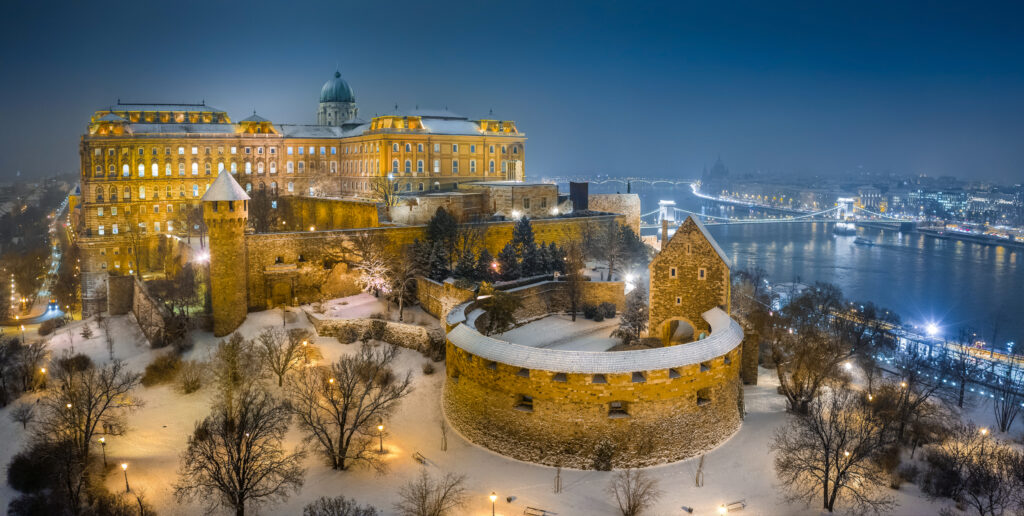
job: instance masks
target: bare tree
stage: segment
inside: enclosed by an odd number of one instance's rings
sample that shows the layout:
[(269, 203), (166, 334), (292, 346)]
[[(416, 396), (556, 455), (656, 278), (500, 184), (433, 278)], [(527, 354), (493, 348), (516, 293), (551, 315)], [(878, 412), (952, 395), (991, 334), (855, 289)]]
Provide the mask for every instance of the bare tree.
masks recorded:
[(282, 441), (288, 429), (290, 414), (284, 403), (276, 399), (258, 385), (249, 383), (231, 393), (231, 403), (222, 397), (214, 405), (210, 415), (197, 424), (180, 459), (179, 479), (174, 486), (177, 501), (196, 499), (206, 502), (211, 508), (222, 507), (233, 509), (237, 516), (244, 516), (246, 508), (282, 501), (302, 486), (304, 471), (301, 464), (306, 454), (300, 450), (287, 454), (282, 448)]
[(23, 391), (27, 391), (39, 387), (40, 383), (44, 377), (41, 373), (41, 369), (50, 355), (46, 341), (35, 341), (24, 345), (19, 345), (17, 354), (18, 360), (17, 364), (18, 376)]
[(957, 340), (958, 348), (952, 349), (947, 346), (942, 346), (943, 353), (940, 357), (942, 371), (951, 379), (956, 392), (956, 402), (959, 409), (963, 407), (968, 382), (977, 380), (981, 374), (983, 369), (979, 365), (977, 358), (971, 355), (969, 351), (973, 344), (975, 332), (969, 328), (960, 328)]
[(419, 263), (412, 254), (411, 249), (405, 248), (398, 259), (393, 261), (390, 273), (390, 297), (394, 299), (397, 303), (399, 311), (399, 321), (404, 321), (404, 306), (406, 299), (415, 289), (415, 282), (417, 277), (422, 274)]
[(851, 391), (842, 389), (829, 391), (808, 404), (806, 415), (792, 417), (789, 424), (776, 430), (770, 447), (775, 453), (775, 469), (780, 483), (786, 491), (788, 499), (810, 502), (816, 499), (820, 500), (824, 509), (832, 513), (838, 505), (850, 505), (854, 511), (879, 513), (893, 507), (893, 500), (883, 492), (885, 476), (873, 459), (885, 443), (885, 428), (873, 419), (869, 411)]
[(627, 469), (619, 472), (614, 476), (609, 486), (609, 490), (615, 498), (622, 516), (639, 516), (654, 505), (662, 494), (655, 479), (650, 477), (643, 470)]
[(13, 421), (23, 424), (23, 430), (27, 428), (27, 425), (35, 418), (34, 408), (32, 404), (21, 402), (13, 407), (10, 412), (10, 416)]
[(899, 384), (890, 384), (890, 392), (894, 392), (895, 396), (886, 396), (894, 399), (892, 418), (892, 430), (897, 441), (903, 442), (906, 428), (921, 416), (922, 412), (927, 410), (929, 403), (936, 400), (941, 401), (942, 387), (945, 379), (937, 374), (935, 362), (929, 358), (921, 355), (910, 353), (902, 353), (896, 356), (895, 365), (899, 370)]
[(391, 176), (378, 176), (370, 179), (370, 188), (373, 199), (382, 204), (389, 212), (391, 207), (398, 205), (400, 200), (401, 181), (395, 179)]
[(380, 232), (362, 232), (355, 235), (352, 239), (353, 252), (360, 259), (355, 268), (359, 272), (358, 283), (365, 289), (373, 292), (377, 297), (381, 293), (387, 294), (390, 290), (391, 266), (392, 257), (390, 251), (390, 239)]
[(340, 495), (335, 497), (321, 497), (305, 506), (303, 512), (303, 516), (378, 516), (378, 511), (373, 507), (368, 505), (364, 506), (359, 506), (355, 500)]
[(309, 331), (301, 329), (293, 329), (286, 332), (275, 328), (263, 331), (256, 339), (255, 350), (264, 368), (278, 377), (278, 387), (283, 386), (285, 376), (291, 371), (299, 368), (304, 362), (308, 362), (307, 353), (311, 336)]
[(582, 270), (585, 266), (582, 246), (579, 241), (573, 240), (567, 241), (564, 248), (565, 254), (565, 269), (566, 295), (569, 302), (571, 317), (572, 321), (575, 322), (577, 313), (581, 304), (585, 278)]
[(990, 382), (994, 396), (991, 399), (996, 422), (1001, 432), (1009, 431), (1021, 409), (1021, 405), (1024, 401), (1024, 371), (1016, 360), (1007, 360), (1000, 363)]
[(417, 478), (401, 487), (399, 493), (401, 500), (394, 505), (396, 512), (403, 516), (444, 516), (461, 507), (466, 503), (465, 476), (448, 473), (438, 480), (433, 479), (423, 467)]
[(923, 491), (932, 497), (948, 497), (975, 510), (979, 516), (1000, 516), (1017, 507), (1024, 501), (1019, 498), (1019, 494), (1024, 487), (1024, 455), (1005, 443), (991, 437), (985, 429), (980, 429), (972, 424), (958, 424), (941, 444), (927, 448), (927, 468), (923, 473), (920, 483)]
[(220, 388), (222, 393), (229, 393), (260, 378), (262, 374), (262, 368), (259, 358), (254, 349), (251, 341), (245, 339), (237, 332), (226, 339), (221, 340), (211, 356), (210, 369), (216, 384)]
[(344, 356), (330, 366), (309, 368), (305, 373), (292, 378), (287, 385), (291, 401), (291, 408), (297, 417), (300, 428), (318, 444), (319, 451), (333, 469), (344, 470), (355, 464), (365, 464), (378, 469), (385, 467), (373, 445), (378, 423), (392, 413), (399, 401), (411, 391), (411, 375), (407, 373), (403, 380), (396, 377), (391, 367), (399, 351), (395, 345), (376, 347), (364, 342), (358, 353)]
[(139, 384), (140, 374), (129, 371), (123, 362), (116, 360), (101, 368), (91, 366), (84, 369), (56, 367), (52, 374), (55, 385), (39, 401), (41, 411), (38, 428), (54, 437), (54, 441), (65, 441), (71, 444), (78, 460), (87, 464), (97, 427), (112, 428), (123, 427), (123, 419), (126, 413), (142, 406), (142, 402), (132, 395), (133, 389)]

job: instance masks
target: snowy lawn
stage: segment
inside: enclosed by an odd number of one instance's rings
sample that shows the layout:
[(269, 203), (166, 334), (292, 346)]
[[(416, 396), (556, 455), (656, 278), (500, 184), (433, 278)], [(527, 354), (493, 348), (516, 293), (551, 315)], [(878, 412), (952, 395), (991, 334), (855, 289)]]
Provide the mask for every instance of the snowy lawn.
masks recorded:
[(535, 320), (504, 333), (493, 335), (497, 339), (533, 347), (573, 351), (605, 351), (619, 343), (618, 339), (609, 336), (619, 324), (619, 318), (616, 317), (599, 322), (586, 319), (579, 315), (573, 323), (569, 315), (559, 314), (548, 316)]
[[(386, 320), (397, 321), (399, 316), (397, 305), (392, 304), (389, 309), (387, 300), (383, 298), (378, 298), (366, 292), (352, 296), (330, 300), (322, 304), (324, 316), (340, 319), (348, 319), (369, 318), (380, 313)], [(427, 326), (432, 325), (438, 325), (437, 319), (426, 313), (418, 306), (412, 306), (406, 305), (403, 310), (403, 322), (407, 323)], [(306, 310), (313, 310), (309, 304), (301, 307)]]
[[(284, 504), (262, 508), (258, 514), (301, 514), (303, 505), (318, 497), (341, 494), (378, 507), (385, 514), (393, 514), (392, 504), (400, 487), (414, 477), (422, 466), (411, 458), (417, 450), (428, 458), (427, 470), (436, 475), (452, 472), (465, 474), (469, 503), (459, 515), (490, 514), (488, 495), (493, 491), (498, 495), (497, 515), (520, 515), (527, 506), (543, 508), (561, 516), (615, 515), (617, 510), (607, 488), (613, 472), (562, 470), (562, 493), (552, 493), (555, 469), (511, 460), (468, 443), (452, 430), (448, 432), (448, 450), (442, 452), (440, 401), (444, 370), (427, 377), (421, 371), (422, 355), (404, 348), (395, 363), (399, 373), (412, 372), (414, 392), (402, 402), (396, 415), (387, 424), (384, 442), (391, 470), (383, 476), (363, 468), (339, 473), (328, 468), (312, 453), (307, 460), (306, 484)], [(693, 514), (712, 515), (719, 504), (745, 499), (747, 506), (742, 515), (794, 515), (822, 513), (816, 506), (789, 505), (780, 498), (768, 447), (773, 431), (786, 421), (783, 398), (777, 394), (774, 372), (762, 369), (758, 385), (745, 387), (746, 420), (736, 435), (704, 456), (704, 487), (694, 485), (699, 458), (647, 469), (657, 478), (664, 495), (651, 515), (681, 515), (683, 506), (693, 507)], [(146, 406), (130, 417), (127, 435), (108, 438), (107, 455), (111, 466), (126, 461), (132, 490), (141, 490), (161, 515), (202, 514), (201, 505), (179, 505), (174, 500), (172, 486), (177, 479), (178, 458), (196, 421), (207, 414), (213, 390), (208, 387), (190, 395), (180, 395), (169, 385), (137, 389)], [(111, 318), (115, 355), (140, 372), (159, 351), (149, 350), (130, 315)], [(914, 485), (892, 492), (900, 504), (894, 514), (936, 514), (942, 502), (927, 502)], [(0, 433), (4, 440), (0, 455), (4, 466), (25, 442), (21, 427), (10, 420), (6, 409), (0, 412)], [(75, 350), (90, 355), (98, 364), (110, 360), (102, 332), (86, 342), (79, 336), (81, 321), (71, 326)], [(267, 327), (282, 327), (280, 310), (251, 313), (239, 332), (251, 338)], [(328, 361), (358, 349), (358, 344), (342, 345), (332, 338), (316, 338)], [(218, 339), (207, 333), (197, 333), (195, 349), (186, 357), (205, 360)], [(991, 428), (991, 408), (982, 402), (967, 416)], [(6, 484), (6, 468), (1, 468), (0, 507), (17, 495)], [(72, 345), (65, 330), (50, 338), (54, 354)], [(105, 482), (114, 491), (125, 488), (121, 471), (112, 469)], [(287, 447), (296, 447), (308, 441), (294, 425), (288, 436)], [(305, 318), (294, 313), (286, 327), (310, 327)], [(520, 343), (538, 330), (524, 329)]]

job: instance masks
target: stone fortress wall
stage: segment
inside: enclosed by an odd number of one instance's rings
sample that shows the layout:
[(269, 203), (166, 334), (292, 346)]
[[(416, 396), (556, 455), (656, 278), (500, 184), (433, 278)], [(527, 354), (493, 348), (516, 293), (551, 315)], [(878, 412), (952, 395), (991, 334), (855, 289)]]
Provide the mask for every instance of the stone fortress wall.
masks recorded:
[(641, 213), (641, 206), (639, 194), (588, 194), (588, 201), (589, 209), (600, 212), (615, 213), (624, 215), (626, 225), (633, 229), (636, 234), (640, 235)]
[[(555, 466), (589, 468), (600, 449), (611, 450), (615, 468), (647, 466), (691, 457), (724, 441), (740, 427), (742, 394), (739, 378), (742, 329), (717, 307), (704, 314), (714, 332), (700, 343), (624, 352), (574, 352), (529, 347), (485, 337), (464, 321), (476, 306), (472, 301), (456, 307), (446, 316), (447, 342), (447, 378), (443, 395), (443, 407), (450, 423), (468, 440), (502, 454), (522, 460)], [(558, 302), (565, 297), (552, 292), (565, 284), (547, 283), (509, 291), (551, 303), (544, 308), (552, 312), (566, 309)], [(585, 298), (588, 303), (611, 302), (621, 306), (622, 283), (588, 283)]]

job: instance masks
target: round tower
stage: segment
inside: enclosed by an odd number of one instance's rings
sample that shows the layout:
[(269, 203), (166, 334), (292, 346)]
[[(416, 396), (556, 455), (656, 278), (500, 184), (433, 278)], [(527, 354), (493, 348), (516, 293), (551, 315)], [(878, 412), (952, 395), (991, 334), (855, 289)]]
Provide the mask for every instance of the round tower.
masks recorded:
[(235, 330), (246, 319), (247, 309), (245, 230), (247, 222), (249, 196), (226, 170), (221, 172), (202, 198), (204, 219), (209, 231), (210, 263), (210, 290), (214, 336), (224, 336)]

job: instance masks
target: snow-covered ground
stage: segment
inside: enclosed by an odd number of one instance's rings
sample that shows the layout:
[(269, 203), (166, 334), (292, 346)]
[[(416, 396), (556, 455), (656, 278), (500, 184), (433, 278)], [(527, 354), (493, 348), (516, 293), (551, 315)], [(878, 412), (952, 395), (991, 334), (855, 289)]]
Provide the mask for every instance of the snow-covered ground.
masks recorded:
[[(616, 508), (607, 488), (613, 472), (562, 470), (562, 493), (553, 493), (555, 469), (508, 459), (471, 444), (452, 431), (448, 433), (448, 450), (441, 451), (440, 395), (444, 377), (443, 370), (426, 377), (420, 367), (425, 360), (419, 353), (402, 349), (395, 365), (400, 373), (411, 371), (415, 390), (402, 402), (396, 415), (387, 424), (385, 440), (391, 470), (383, 476), (364, 469), (341, 472), (330, 470), (312, 453), (308, 459), (305, 486), (283, 504), (262, 508), (258, 514), (301, 514), (303, 505), (318, 497), (342, 494), (377, 507), (385, 514), (393, 514), (392, 506), (400, 487), (416, 475), (422, 466), (411, 458), (418, 451), (428, 458), (427, 470), (435, 474), (450, 472), (465, 474), (470, 503), (458, 515), (488, 515), (491, 509), (487, 494), (498, 493), (497, 515), (521, 515), (526, 506), (543, 508), (559, 516), (616, 514)], [(735, 436), (704, 456), (704, 487), (693, 485), (699, 458), (651, 468), (664, 494), (651, 515), (681, 515), (683, 506), (693, 507), (693, 514), (712, 515), (720, 504), (744, 499), (747, 505), (742, 515), (786, 515), (821, 514), (819, 508), (787, 504), (779, 495), (768, 445), (774, 430), (786, 421), (783, 398), (776, 393), (777, 382), (772, 371), (761, 370), (759, 385), (745, 387), (746, 420)], [(126, 435), (108, 438), (107, 455), (111, 465), (127, 461), (132, 490), (144, 490), (146, 498), (161, 515), (199, 515), (203, 508), (195, 504), (178, 504), (172, 496), (178, 461), (194, 423), (208, 412), (211, 395), (209, 387), (190, 395), (181, 395), (167, 385), (137, 389), (146, 406), (131, 416)], [(130, 315), (111, 318), (115, 355), (140, 372), (159, 351), (149, 350)], [(936, 514), (941, 503), (926, 500), (914, 485), (892, 492), (900, 505), (893, 514)], [(5, 465), (24, 443), (24, 433), (5, 411), (0, 409), (1, 463)], [(70, 326), (76, 352), (88, 353), (98, 364), (110, 358), (101, 331), (87, 341), (79, 336), (81, 321)], [(282, 327), (280, 310), (251, 313), (239, 331), (250, 338), (266, 327)], [(328, 361), (357, 350), (358, 344), (342, 345), (332, 338), (316, 338)], [(187, 358), (205, 359), (218, 339), (200, 331)], [(377, 311), (364, 297), (360, 303), (349, 298), (348, 309), (338, 309), (338, 317), (356, 317), (362, 310)], [(983, 426), (992, 426), (991, 408), (983, 402), (966, 414)], [(6, 485), (6, 467), (0, 469), (0, 507), (17, 495)], [(51, 337), (51, 349), (56, 353), (71, 346), (67, 331), (61, 331)], [(111, 490), (123, 489), (123, 475), (113, 470), (105, 480)], [(295, 426), (288, 435), (287, 446), (295, 448), (307, 440)], [(306, 319), (292, 312), (286, 327), (310, 327)], [(536, 329), (521, 334), (520, 342)]]
[[(322, 305), (324, 316), (343, 319), (368, 318), (372, 316), (379, 315), (388, 320), (397, 321), (399, 316), (397, 306), (392, 304), (390, 311), (386, 299), (375, 297), (371, 294), (365, 292), (352, 296), (329, 300)], [(437, 319), (423, 311), (421, 307), (406, 305), (403, 310), (403, 322), (411, 324), (426, 325), (438, 325)], [(307, 304), (304, 309), (312, 309)]]
[(533, 347), (573, 351), (605, 351), (621, 342), (617, 339), (608, 336), (619, 324), (619, 318), (615, 317), (598, 323), (578, 315), (574, 323), (569, 315), (559, 314), (548, 316), (535, 320), (504, 333), (493, 335), (497, 339)]

